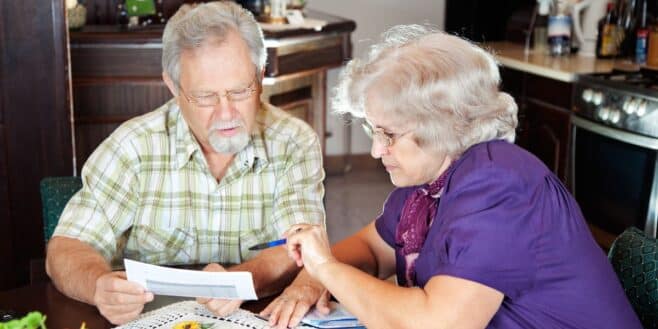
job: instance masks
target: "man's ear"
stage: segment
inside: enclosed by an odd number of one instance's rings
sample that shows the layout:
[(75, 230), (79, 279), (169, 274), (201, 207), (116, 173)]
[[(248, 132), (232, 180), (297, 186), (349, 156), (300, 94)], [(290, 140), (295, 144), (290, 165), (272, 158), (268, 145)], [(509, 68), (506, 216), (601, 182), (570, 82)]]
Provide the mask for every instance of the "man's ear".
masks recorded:
[(259, 72), (258, 81), (258, 86), (259, 88), (258, 93), (261, 94), (262, 94), (263, 90), (263, 82), (265, 73), (265, 69), (263, 69)]
[(162, 74), (163, 80), (170, 91), (174, 97), (177, 97), (178, 95), (178, 89), (175, 85), (173, 81), (166, 72), (163, 72)]

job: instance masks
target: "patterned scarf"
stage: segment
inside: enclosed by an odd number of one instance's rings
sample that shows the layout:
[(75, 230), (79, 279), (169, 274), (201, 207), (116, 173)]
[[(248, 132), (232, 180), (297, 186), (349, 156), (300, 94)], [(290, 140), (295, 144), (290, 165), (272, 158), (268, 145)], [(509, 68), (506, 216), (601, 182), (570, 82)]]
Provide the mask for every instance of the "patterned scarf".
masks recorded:
[(401, 254), (404, 263), (406, 284), (408, 287), (415, 286), (415, 262), (424, 243), (427, 235), (437, 211), (439, 199), (443, 188), (446, 182), (447, 176), (453, 166), (454, 161), (441, 175), (437, 180), (431, 183), (426, 187), (421, 187), (414, 191), (406, 200), (402, 210), (400, 221), (396, 229), (395, 241), (397, 245), (402, 247), (398, 250)]

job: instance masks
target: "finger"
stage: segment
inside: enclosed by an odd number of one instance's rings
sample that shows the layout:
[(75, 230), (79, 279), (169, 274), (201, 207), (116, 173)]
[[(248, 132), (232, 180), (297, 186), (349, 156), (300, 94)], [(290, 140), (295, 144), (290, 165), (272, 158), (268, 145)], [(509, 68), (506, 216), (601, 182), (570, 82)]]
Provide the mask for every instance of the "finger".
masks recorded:
[(301, 320), (304, 316), (309, 310), (310, 309), (310, 305), (306, 303), (300, 302), (298, 302), (293, 310), (293, 311), (290, 317), (288, 324), (289, 327), (296, 327), (301, 321)]
[(277, 328), (284, 329), (290, 327), (290, 320), (296, 306), (297, 302), (291, 299), (292, 300), (285, 300), (280, 310), (277, 324)]
[(215, 314), (219, 316), (225, 316), (230, 314), (237, 310), (243, 301), (241, 300), (212, 299), (207, 303), (205, 304), (206, 308), (207, 308)]
[(285, 231), (283, 235), (287, 238), (303, 230), (309, 226), (309, 224), (301, 223), (303, 224), (295, 224), (291, 225), (287, 231)]
[(202, 304), (207, 304), (211, 299), (212, 298), (198, 297), (196, 299), (197, 303)]
[(216, 272), (225, 272), (226, 270), (224, 267), (216, 263), (210, 263), (204, 267), (203, 271)]
[(275, 301), (277, 300), (273, 300), (258, 314), (261, 316), (267, 318), (272, 312), (278, 302)]
[(285, 303), (285, 299), (283, 297), (279, 297), (273, 302), (271, 303), (275, 306), (273, 306), (270, 313), (269, 314), (269, 322), (270, 326), (275, 326), (279, 321), (279, 319), (282, 307)]
[(215, 299), (213, 298), (208, 301), (205, 305), (206, 308), (216, 315), (221, 316), (219, 312), (221, 308), (226, 302), (226, 300), (222, 299)]
[(231, 301), (225, 304), (220, 308), (219, 312), (220, 316), (227, 316), (235, 312), (240, 306), (242, 302), (242, 300), (231, 300)]
[(100, 277), (97, 282), (97, 289), (99, 288), (106, 292), (139, 295), (145, 294), (146, 290), (142, 286), (137, 283), (133, 282), (127, 280), (118, 273), (115, 276), (114, 272), (113, 275), (105, 276)]
[(94, 296), (94, 303), (97, 305), (101, 304), (108, 305), (143, 305), (150, 302), (154, 299), (154, 295), (150, 292), (146, 292), (141, 294), (131, 294), (112, 292), (108, 292), (97, 290)]
[(330, 293), (326, 289), (320, 296), (316, 304), (316, 309), (322, 314), (326, 315), (330, 313), (331, 312), (330, 303)]
[(124, 305), (116, 306), (118, 305), (103, 305), (98, 307), (101, 314), (114, 324), (122, 324), (130, 321), (136, 318), (140, 314), (143, 309), (143, 305), (132, 306)]

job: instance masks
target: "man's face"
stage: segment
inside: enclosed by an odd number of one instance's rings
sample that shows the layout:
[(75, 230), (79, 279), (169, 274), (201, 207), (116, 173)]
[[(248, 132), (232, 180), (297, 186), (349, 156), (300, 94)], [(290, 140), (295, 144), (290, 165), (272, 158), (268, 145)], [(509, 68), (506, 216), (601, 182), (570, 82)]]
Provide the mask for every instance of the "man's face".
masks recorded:
[(251, 131), (254, 127), (256, 114), (259, 108), (262, 73), (258, 72), (250, 57), (248, 46), (235, 31), (231, 31), (224, 41), (210, 40), (198, 48), (182, 51), (180, 59), (180, 89), (176, 90), (170, 79), (165, 75), (165, 82), (176, 96), (183, 115), (193, 134), (205, 152), (215, 152), (229, 154), (237, 153), (248, 144)]

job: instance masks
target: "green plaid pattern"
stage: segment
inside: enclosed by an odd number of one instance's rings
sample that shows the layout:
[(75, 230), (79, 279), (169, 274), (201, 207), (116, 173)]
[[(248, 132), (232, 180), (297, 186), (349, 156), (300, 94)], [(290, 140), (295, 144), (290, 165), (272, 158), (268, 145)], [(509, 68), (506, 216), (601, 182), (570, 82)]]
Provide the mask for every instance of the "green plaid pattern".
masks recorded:
[(289, 225), (302, 222), (325, 224), (325, 215), (322, 201), (324, 190), (322, 183), (324, 176), (319, 138), (307, 124), (270, 105), (262, 103), (250, 144), (238, 154), (219, 183), (211, 174), (198, 144), (191, 133), (175, 102), (170, 101), (159, 109), (125, 122), (103, 142), (88, 159), (82, 171), (83, 188), (71, 199), (62, 213), (54, 235), (72, 237), (87, 242), (115, 264), (125, 257), (154, 264), (203, 264), (213, 262), (228, 264), (240, 263), (254, 256), (256, 252), (247, 250), (250, 245), (280, 238)]

